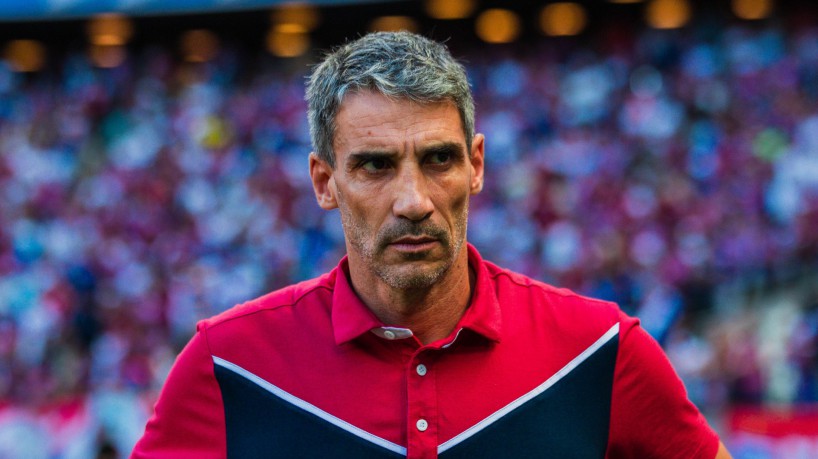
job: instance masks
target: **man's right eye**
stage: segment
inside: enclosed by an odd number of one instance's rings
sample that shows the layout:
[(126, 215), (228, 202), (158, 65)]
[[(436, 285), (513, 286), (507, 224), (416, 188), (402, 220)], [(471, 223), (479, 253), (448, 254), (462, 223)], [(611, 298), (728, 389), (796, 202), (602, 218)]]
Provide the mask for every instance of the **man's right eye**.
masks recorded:
[(367, 160), (362, 163), (361, 168), (367, 172), (373, 173), (381, 171), (387, 168), (388, 164), (386, 160), (374, 158)]

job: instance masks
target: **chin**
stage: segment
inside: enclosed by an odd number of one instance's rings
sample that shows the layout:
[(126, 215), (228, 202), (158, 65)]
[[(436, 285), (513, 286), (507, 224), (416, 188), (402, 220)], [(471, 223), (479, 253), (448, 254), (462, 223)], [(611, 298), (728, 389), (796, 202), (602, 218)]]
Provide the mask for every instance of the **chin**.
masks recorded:
[(403, 269), (392, 267), (377, 271), (378, 275), (386, 284), (395, 289), (407, 290), (426, 289), (431, 287), (438, 282), (449, 269), (451, 265), (447, 264), (425, 267), (421, 268), (417, 267), (408, 267), (408, 269)]

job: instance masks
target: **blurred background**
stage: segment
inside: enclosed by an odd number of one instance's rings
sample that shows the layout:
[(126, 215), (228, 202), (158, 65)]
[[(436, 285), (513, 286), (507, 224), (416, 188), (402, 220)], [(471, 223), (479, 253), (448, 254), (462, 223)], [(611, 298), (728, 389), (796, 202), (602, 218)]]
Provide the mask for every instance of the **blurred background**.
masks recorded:
[(0, 459), (125, 458), (138, 438), (174, 357), (193, 333), (196, 321), (276, 288), (320, 274), (334, 266), (345, 250), (338, 215), (318, 209), (307, 175), (309, 141), (303, 97), (304, 78), (324, 50), (371, 30), (409, 29), (446, 42), (467, 67), (476, 97), (478, 130), (487, 135), (487, 186), (473, 201), (468, 237), (487, 259), (545, 281), (617, 302), (662, 343), (690, 393), (737, 458), (818, 458), (818, 5), (809, 0), (481, 1), (475, 0), (278, 2), (274, 0), (4, 0), (0, 10)]

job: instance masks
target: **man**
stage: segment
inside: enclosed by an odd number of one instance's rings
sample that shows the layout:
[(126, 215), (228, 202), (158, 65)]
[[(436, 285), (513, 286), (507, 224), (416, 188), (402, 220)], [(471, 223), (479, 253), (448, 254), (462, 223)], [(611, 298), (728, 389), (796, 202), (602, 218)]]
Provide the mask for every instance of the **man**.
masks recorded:
[(485, 262), (466, 239), (469, 198), (483, 187), (484, 137), (474, 133), (474, 108), (464, 70), (442, 45), (409, 33), (375, 33), (336, 49), (313, 71), (308, 86), (309, 118), (315, 152), (309, 156), (309, 170), (319, 206), (340, 211), (348, 254), (331, 273), (263, 296), (198, 324), (198, 332), (177, 359), (133, 458), (252, 458), (287, 457), (458, 458), (493, 457), (725, 458), (730, 457), (697, 409), (686, 398), (684, 388), (657, 344), (630, 318), (613, 305), (552, 287)]

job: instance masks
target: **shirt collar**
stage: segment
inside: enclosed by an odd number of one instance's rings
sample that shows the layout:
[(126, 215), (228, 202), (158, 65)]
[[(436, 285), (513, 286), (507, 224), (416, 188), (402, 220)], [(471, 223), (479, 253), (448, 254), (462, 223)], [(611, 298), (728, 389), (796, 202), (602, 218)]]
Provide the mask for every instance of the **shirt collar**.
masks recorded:
[(340, 262), (336, 269), (335, 284), (333, 292), (332, 309), (332, 323), (336, 344), (342, 344), (352, 340), (373, 329), (384, 325), (360, 299), (354, 291), (349, 281), (349, 270), (348, 259), (345, 255)]
[[(343, 344), (375, 329), (381, 329), (385, 326), (360, 299), (354, 291), (349, 281), (349, 271), (348, 258), (344, 257), (335, 270), (335, 284), (333, 292), (332, 321), (336, 344)], [(453, 335), (466, 328), (492, 341), (501, 341), (501, 311), (492, 280), (480, 254), (471, 244), (467, 244), (469, 263), (476, 276), (474, 289), (469, 307), (454, 330)]]
[(469, 243), (467, 246), (470, 266), (474, 271), (476, 276), (474, 289), (470, 305), (454, 331), (456, 333), (462, 328), (468, 329), (492, 341), (498, 342), (501, 340), (502, 318), (500, 304), (494, 286), (494, 281), (477, 249)]

